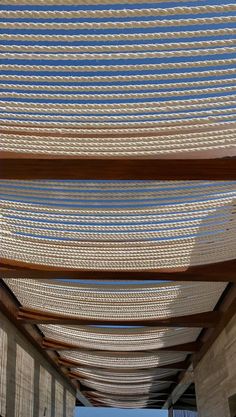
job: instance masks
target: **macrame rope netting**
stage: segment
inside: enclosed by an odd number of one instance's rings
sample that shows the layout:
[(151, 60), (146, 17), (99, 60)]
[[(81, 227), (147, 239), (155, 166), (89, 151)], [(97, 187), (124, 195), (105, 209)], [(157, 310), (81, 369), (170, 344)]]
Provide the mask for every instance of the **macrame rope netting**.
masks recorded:
[(0, 201), (1, 213), (0, 223), (1, 231), (1, 252), (3, 257), (31, 263), (82, 269), (116, 269), (121, 270), (159, 268), (171, 268), (217, 262), (235, 258), (236, 251), (235, 234), (235, 182), (170, 182), (146, 181), (134, 182), (52, 181), (21, 182), (17, 181), (0, 181), (1, 197)]
[(118, 320), (151, 319), (194, 314), (212, 310), (224, 289), (226, 285), (225, 283), (176, 283), (136, 286), (95, 285), (75, 284), (58, 284), (53, 282), (22, 279), (20, 281), (13, 278), (5, 279), (5, 281), (24, 307), (31, 308), (41, 311), (54, 313), (68, 317), (78, 317), (96, 319)]
[[(64, 2), (60, 0), (38, 1), (32, 0), (13, 1), (3, 0), (2, 5), (11, 4), (11, 8), (1, 8), (0, 17), (2, 59), (0, 80), (1, 138), (0, 150), (9, 153), (97, 158), (168, 157), (206, 157), (212, 150), (212, 157), (236, 155), (235, 116), (235, 70), (236, 42), (235, 35), (236, 7), (234, 3), (214, 4), (190, 2), (185, 4), (185, 0), (170, 5), (168, 1), (151, 0), (149, 6), (142, 0), (133, 1), (81, 0)], [(116, 125), (124, 137), (110, 138), (106, 141), (97, 136), (107, 127), (114, 133)], [(145, 132), (150, 139), (137, 135), (135, 143), (126, 127), (140, 129), (149, 126)], [(86, 126), (91, 127), (90, 136), (84, 140), (81, 136)], [(69, 127), (75, 127), (76, 137), (71, 139), (66, 133)], [(153, 139), (153, 132), (164, 132), (168, 133)], [(53, 127), (59, 125), (62, 136)], [(170, 126), (174, 126), (175, 132), (168, 130)]]
[(173, 7), (165, 8), (152, 8), (130, 9), (127, 8), (119, 10), (115, 9), (101, 10), (89, 10), (67, 11), (41, 11), (23, 10), (19, 11), (9, 10), (0, 10), (0, 18), (17, 18), (15, 19), (24, 18), (45, 19), (68, 18), (95, 18), (126, 17), (155, 16), (166, 16), (186, 14), (195, 14), (210, 13), (227, 12), (236, 11), (236, 4), (225, 4), (223, 5), (209, 5)]
[(47, 325), (40, 325), (40, 327), (46, 337), (51, 340), (59, 342), (69, 343), (76, 348), (84, 347), (86, 348), (102, 350), (118, 350), (123, 351), (136, 350), (136, 351), (156, 349), (182, 343), (186, 343), (194, 341), (197, 337), (201, 329), (192, 328), (188, 329), (184, 328), (173, 329), (169, 328), (162, 329), (150, 328), (128, 329), (108, 329), (77, 326)]
[(78, 362), (78, 365), (82, 364), (92, 366), (97, 366), (101, 368), (106, 368), (108, 367), (122, 369), (134, 369), (153, 368), (167, 364), (172, 364), (183, 361), (187, 355), (184, 353), (169, 352), (152, 353), (148, 352), (136, 353), (122, 353), (122, 355), (118, 355), (118, 353), (110, 354), (106, 352), (94, 353), (89, 353), (74, 351), (60, 351), (61, 358), (67, 359), (73, 361)]

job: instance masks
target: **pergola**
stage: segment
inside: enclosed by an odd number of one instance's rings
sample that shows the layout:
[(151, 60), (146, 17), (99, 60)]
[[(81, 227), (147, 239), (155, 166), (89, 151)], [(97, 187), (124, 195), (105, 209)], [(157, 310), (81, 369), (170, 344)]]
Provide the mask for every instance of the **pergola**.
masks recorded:
[[(179, 400), (193, 381), (193, 369), (235, 313), (236, 307), (236, 297), (234, 209), (236, 186), (234, 181), (222, 183), (205, 181), (195, 182), (143, 182), (138, 185), (142, 190), (142, 197), (137, 203), (137, 183), (101, 182), (77, 182), (53, 181), (40, 182), (1, 181), (2, 233), (1, 286), (1, 308), (14, 322), (44, 353), (82, 393), (94, 406), (141, 407), (168, 408)], [(114, 200), (114, 188), (124, 197)], [(82, 193), (86, 201), (82, 208), (75, 205), (82, 201)], [(127, 212), (126, 204), (131, 201), (135, 204)], [(157, 200), (146, 209), (149, 198)], [(91, 203), (96, 194), (97, 198), (95, 208)], [(168, 198), (176, 200), (166, 206)], [(154, 187), (152, 193), (150, 197), (150, 186)]]
[(80, 392), (80, 401), (87, 405), (129, 408), (170, 408), (175, 404), (185, 403), (194, 409), (193, 370), (236, 312), (236, 264), (235, 201), (236, 197), (235, 60), (235, 4), (186, 6), (182, 0), (180, 7), (169, 6), (167, 1), (151, 0), (148, 7), (143, 0), (98, 1), (20, 0), (14, 2), (1, 0), (6, 9), (0, 11), (0, 28), (7, 31), (0, 34), (3, 63), (0, 67), (1, 133), (0, 199), (1, 221), (0, 308), (43, 354)]

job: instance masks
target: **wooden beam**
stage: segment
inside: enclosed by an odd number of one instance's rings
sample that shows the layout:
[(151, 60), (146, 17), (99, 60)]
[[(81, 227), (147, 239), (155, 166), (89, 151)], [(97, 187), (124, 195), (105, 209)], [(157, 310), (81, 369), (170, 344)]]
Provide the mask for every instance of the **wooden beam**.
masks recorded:
[[(65, 350), (76, 350), (90, 352), (98, 352), (99, 350), (89, 349), (81, 346), (55, 340), (54, 339), (44, 338), (42, 343), (42, 347), (47, 350), (58, 350), (56, 351)], [(200, 343), (194, 342), (189, 342), (191, 343), (186, 343), (167, 347), (163, 347), (156, 349), (150, 349), (151, 352), (166, 351), (173, 351), (190, 353), (192, 352), (196, 352), (200, 349), (201, 345)], [(99, 351), (109, 351), (111, 350), (103, 348)], [(132, 350), (133, 353), (136, 350)]]
[[(178, 370), (186, 370), (188, 365), (187, 365), (186, 361), (181, 361), (183, 362), (177, 362), (175, 363), (158, 366), (157, 367), (151, 369), (159, 369)], [(73, 360), (65, 359), (61, 357), (58, 358), (58, 363), (68, 368), (74, 368), (79, 366), (81, 369), (81, 365), (84, 366), (82, 365), (84, 364), (80, 364), (79, 360)], [(115, 373), (129, 372), (133, 372), (135, 370), (132, 368), (128, 368), (120, 369), (122, 368), (117, 369), (115, 368), (109, 367), (109, 370), (113, 370), (111, 371)], [(106, 369), (108, 368), (103, 368), (91, 365), (89, 365), (89, 367), (93, 367), (95, 369)], [(147, 369), (145, 367), (141, 369)], [(86, 367), (83, 368), (86, 369)]]
[(101, 180), (105, 179), (114, 180), (236, 180), (236, 162), (234, 158), (204, 159), (101, 159), (77, 159), (35, 158), (18, 158), (16, 153), (13, 158), (5, 158), (1, 154), (0, 164), (1, 168), (0, 173), (0, 179), (30, 180), (41, 179), (84, 179)]
[(74, 325), (100, 325), (125, 326), (129, 325), (136, 326), (148, 326), (181, 327), (196, 327), (207, 328), (215, 327), (221, 317), (221, 313), (210, 311), (196, 314), (164, 318), (159, 318), (148, 320), (118, 320), (102, 319), (78, 318), (71, 316), (62, 315), (44, 311), (40, 311), (20, 306), (18, 314), (18, 320), (34, 324), (51, 324)]
[(101, 270), (77, 270), (69, 268), (59, 268), (17, 261), (1, 258), (0, 261), (0, 278), (11, 278), (44, 279), (60, 279), (64, 278), (72, 280), (90, 280), (103, 281), (107, 280), (111, 281), (120, 280), (118, 281), (126, 280), (130, 281), (135, 280), (151, 280), (155, 281), (162, 280), (183, 281), (222, 282), (236, 282), (236, 259), (228, 261), (196, 266), (192, 266), (184, 268), (142, 270), (117, 271)]
[(42, 349), (42, 342), (43, 338), (42, 334), (36, 326), (34, 326), (20, 322), (17, 319), (19, 304), (14, 295), (10, 292), (5, 284), (0, 280), (0, 309), (3, 313), (19, 330), (37, 349), (54, 368), (64, 377), (74, 390), (77, 389), (78, 385), (73, 383), (68, 377), (67, 370), (62, 367), (58, 366), (58, 355), (54, 351), (48, 352)]

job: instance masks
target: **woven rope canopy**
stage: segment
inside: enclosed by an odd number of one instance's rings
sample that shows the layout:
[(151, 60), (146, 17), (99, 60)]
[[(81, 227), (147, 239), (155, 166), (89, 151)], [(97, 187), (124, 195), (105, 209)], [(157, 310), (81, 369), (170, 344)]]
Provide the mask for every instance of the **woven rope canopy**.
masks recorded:
[(143, 0), (131, 1), (91, 1), (25, 0), (11, 1), (3, 0), (0, 15), (0, 40), (4, 41), (0, 46), (2, 59), (0, 81), (1, 139), (0, 150), (7, 155), (102, 158), (179, 158), (183, 157), (196, 158), (236, 155), (235, 107), (236, 7), (233, 2), (216, 4), (183, 0), (174, 6), (167, 1), (152, 0), (147, 4)]
[[(79, 381), (81, 390), (93, 405), (127, 408), (162, 407), (178, 380), (179, 374), (189, 367), (189, 354), (200, 351), (202, 329), (213, 331), (223, 314), (217, 305), (228, 290), (227, 278), (221, 281), (220, 272), (209, 279), (197, 279), (196, 272), (218, 262), (225, 263), (236, 259), (236, 181), (199, 181), (199, 166), (192, 177), (182, 173), (181, 165), (194, 157), (201, 167), (236, 155), (236, 5), (232, 2), (181, 0), (177, 2), (156, 0), (47, 0), (2, 0), (0, 14), (0, 49), (2, 60), (0, 66), (0, 156), (14, 167), (0, 181), (1, 285), (14, 299), (17, 325), (36, 330), (40, 346), (72, 380)], [(164, 173), (146, 175), (148, 179), (176, 179), (167, 172), (174, 159), (179, 160), (180, 181), (138, 181), (139, 162), (155, 167), (165, 165)], [(171, 274), (191, 270), (187, 280), (168, 281)], [(156, 273), (158, 278), (148, 282), (134, 274)], [(55, 393), (58, 403), (62, 400), (63, 386), (57, 383)], [(132, 274), (132, 281), (119, 279), (116, 274)], [(129, 181), (120, 181), (122, 169)], [(230, 170), (224, 168), (225, 175), (232, 179)], [(93, 274), (108, 274), (92, 280)], [(73, 397), (67, 406), (73, 409)], [(81, 278), (83, 273), (89, 278), (85, 281)], [(182, 180), (197, 177), (197, 181)], [(72, 282), (68, 273), (75, 274)]]
[[(6, 260), (39, 265), (85, 269), (127, 270), (140, 271), (140, 269), (186, 267), (233, 259), (236, 251), (235, 232), (235, 204), (236, 182), (186, 181), (0, 181), (1, 229), (2, 242), (1, 254)], [(171, 386), (176, 383), (176, 372), (185, 368), (188, 354), (195, 351), (198, 338), (203, 327), (211, 326), (209, 313), (214, 310), (227, 285), (227, 282), (141, 282), (96, 282), (71, 281), (65, 278), (60, 280), (46, 279), (41, 278), (7, 277), (4, 282), (20, 303), (19, 319), (36, 323), (43, 335), (43, 345), (45, 349), (58, 351), (60, 364), (67, 367), (72, 378), (80, 381), (86, 395), (94, 405), (127, 408), (160, 407)], [(158, 324), (158, 320), (167, 320), (167, 326)], [(170, 325), (172, 319), (178, 320)], [(122, 320), (123, 326), (117, 326)], [(191, 321), (194, 316), (198, 321)]]
[(142, 320), (158, 317), (162, 318), (174, 316), (182, 316), (186, 314), (195, 314), (208, 311), (213, 309), (222, 292), (227, 285), (224, 283), (172, 283), (155, 285), (143, 285), (145, 286), (134, 285), (118, 287), (109, 285), (98, 286), (78, 284), (59, 284), (30, 280), (6, 279), (6, 282), (16, 295), (23, 306), (46, 312), (58, 313), (64, 316), (98, 319), (108, 318), (115, 321), (120, 319), (129, 321), (136, 318)]
[(171, 268), (212, 263), (234, 259), (236, 254), (235, 213), (236, 182), (200, 182), (116, 181), (32, 181), (0, 181), (1, 201), (1, 252), (3, 257), (35, 264), (82, 269), (103, 269), (111, 270)]
[(118, 349), (121, 351), (154, 349), (176, 345), (181, 339), (181, 343), (186, 343), (191, 342), (196, 339), (199, 333), (200, 329), (192, 328), (187, 329), (183, 328), (174, 329), (168, 328), (149, 328), (127, 329), (95, 328), (84, 326), (72, 326), (50, 325), (39, 325), (47, 339), (56, 340), (60, 342), (69, 342), (74, 348), (79, 347), (83, 347), (91, 349), (108, 350), (116, 351)]

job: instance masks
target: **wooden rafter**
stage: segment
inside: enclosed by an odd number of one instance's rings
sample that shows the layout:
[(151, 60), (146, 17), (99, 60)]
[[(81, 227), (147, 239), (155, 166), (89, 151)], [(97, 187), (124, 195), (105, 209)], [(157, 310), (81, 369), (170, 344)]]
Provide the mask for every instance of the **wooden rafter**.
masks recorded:
[(57, 279), (66, 278), (72, 280), (94, 280), (98, 281), (103, 280), (126, 280), (130, 281), (135, 280), (151, 280), (155, 281), (162, 280), (182, 281), (223, 282), (236, 282), (236, 260), (232, 260), (213, 264), (209, 264), (197, 266), (191, 266), (186, 268), (164, 269), (158, 269), (130, 271), (86, 270), (78, 270), (67, 268), (59, 268), (17, 261), (1, 258), (0, 261), (0, 278), (16, 278), (39, 279)]
[(176, 327), (193, 327), (208, 328), (215, 327), (221, 316), (220, 312), (214, 311), (209, 311), (207, 312), (189, 315), (164, 318), (159, 318), (148, 320), (119, 320), (82, 318), (84, 317), (77, 318), (73, 316), (69, 316), (31, 309), (32, 308), (20, 307), (18, 314), (18, 320), (19, 320), (33, 324), (48, 324), (83, 325), (116, 325), (123, 326), (127, 325), (138, 326), (153, 326)]
[(73, 159), (69, 158), (65, 159), (47, 158), (44, 159), (35, 157), (23, 158), (14, 153), (14, 157), (6, 158), (3, 153), (0, 157), (0, 178), (3, 179), (33, 180), (38, 179), (87, 179), (97, 180), (101, 179), (120, 180), (219, 180), (236, 180), (236, 162), (234, 158), (204, 159), (110, 159)]

